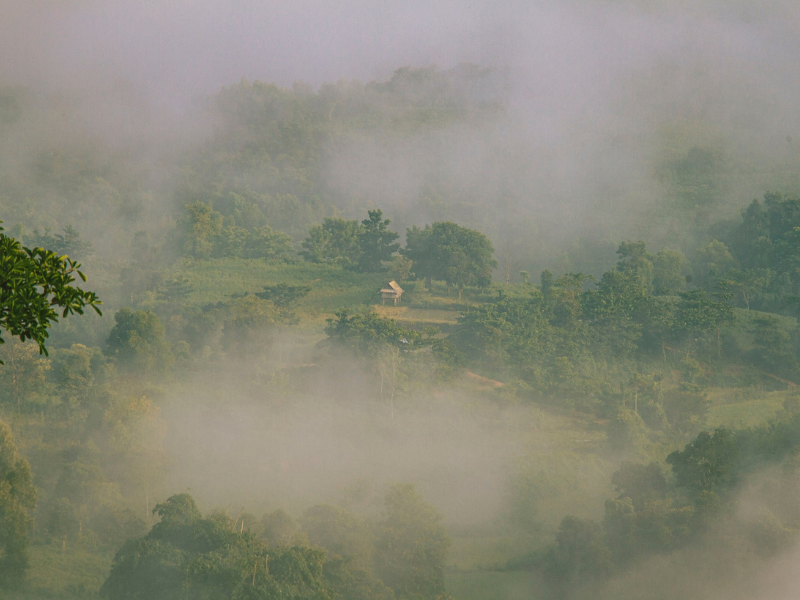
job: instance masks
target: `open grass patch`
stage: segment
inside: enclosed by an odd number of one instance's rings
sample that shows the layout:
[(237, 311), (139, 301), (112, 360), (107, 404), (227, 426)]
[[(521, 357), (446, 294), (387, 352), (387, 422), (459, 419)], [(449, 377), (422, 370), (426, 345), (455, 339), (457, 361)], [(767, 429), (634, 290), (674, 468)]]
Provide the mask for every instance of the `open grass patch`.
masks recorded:
[(42, 545), (30, 547), (30, 568), (28, 572), (26, 586), (30, 593), (22, 597), (41, 598), (89, 599), (99, 598), (98, 591), (108, 575), (111, 565), (111, 556), (102, 555), (75, 548), (63, 549), (59, 546)]
[(263, 291), (264, 286), (280, 284), (311, 286), (311, 292), (297, 302), (297, 309), (301, 316), (329, 315), (343, 308), (370, 305), (380, 298), (379, 291), (386, 282), (387, 276), (382, 273), (359, 273), (330, 265), (307, 263), (268, 262), (263, 260), (226, 258), (200, 261), (184, 261), (175, 272), (186, 277), (192, 288), (188, 303), (197, 307), (226, 300), (233, 296)]

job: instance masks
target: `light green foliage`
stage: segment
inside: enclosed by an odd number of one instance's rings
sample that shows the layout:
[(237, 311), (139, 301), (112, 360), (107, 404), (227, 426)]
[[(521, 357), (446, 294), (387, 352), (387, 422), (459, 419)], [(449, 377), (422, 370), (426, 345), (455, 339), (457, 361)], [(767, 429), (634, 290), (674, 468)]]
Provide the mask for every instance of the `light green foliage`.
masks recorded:
[(33, 342), (23, 343), (16, 340), (2, 347), (0, 357), (5, 364), (0, 369), (0, 398), (6, 404), (15, 408), (19, 412), (41, 406), (48, 403), (47, 375), (51, 368), (51, 362), (46, 358), (40, 355), (38, 347)]
[[(94, 292), (86, 291), (73, 285), (77, 277), (85, 282), (85, 277), (80, 270), (80, 264), (66, 256), (60, 256), (55, 252), (39, 248), (26, 248), (13, 238), (5, 235), (0, 226), (0, 331), (4, 330), (23, 341), (32, 340), (38, 344), (40, 351), (46, 354), (45, 342), (48, 336), (48, 328), (61, 317), (76, 313), (81, 315), (86, 306), (90, 306), (100, 315), (99, 306), (101, 302)], [(0, 344), (4, 341), (0, 336)]]
[(356, 220), (350, 221), (339, 218), (325, 218), (322, 224), (310, 228), (308, 237), (303, 241), (301, 255), (308, 261), (318, 263), (328, 263), (345, 266), (357, 264), (359, 260), (361, 252), (359, 244), (359, 237), (362, 232), (362, 227)]
[(435, 599), (444, 592), (443, 570), (446, 562), (450, 540), (445, 529), (441, 524), (442, 517), (435, 508), (425, 503), (412, 484), (398, 484), (391, 488), (384, 501), (384, 515), (379, 527), (375, 545), (375, 560), (376, 570), (383, 582), (393, 589), (398, 599)]
[(134, 311), (124, 307), (115, 314), (115, 325), (108, 337), (105, 351), (108, 356), (115, 358), (120, 366), (145, 375), (152, 373), (162, 373), (169, 370), (174, 360), (168, 344), (165, 338), (165, 329), (154, 312)]
[(18, 587), (24, 579), (28, 564), (28, 531), (31, 521), (29, 514), (35, 506), (36, 495), (28, 462), (18, 454), (10, 428), (0, 420), (0, 588)]
[[(274, 230), (267, 224), (254, 227), (252, 222), (245, 222), (247, 228), (233, 224), (225, 225), (225, 220), (221, 214), (205, 203), (195, 202), (185, 206), (185, 212), (179, 225), (182, 242), (182, 250), (185, 255), (200, 259), (207, 259), (213, 257), (225, 257), (276, 260), (290, 257), (294, 251), (293, 243), (291, 237), (282, 232)], [(240, 216), (240, 222), (245, 220)]]
[(685, 257), (680, 251), (666, 250), (661, 250), (653, 258), (653, 287), (654, 291), (660, 294), (667, 294), (676, 292), (685, 288), (686, 282), (686, 273), (688, 265)]
[(270, 546), (284, 546), (291, 545), (298, 531), (297, 526), (294, 521), (284, 510), (279, 508), (271, 513), (265, 514), (261, 520), (261, 536), (265, 542)]
[(185, 213), (180, 224), (183, 229), (184, 238), (182, 246), (183, 252), (197, 258), (209, 258), (213, 253), (215, 239), (222, 233), (223, 221), (222, 216), (207, 205), (201, 202), (195, 202), (185, 207)]
[(717, 239), (713, 239), (709, 244), (699, 250), (697, 258), (694, 262), (695, 279), (698, 286), (709, 289), (718, 281), (724, 279), (728, 271), (735, 265), (735, 261), (733, 257), (725, 244)]
[(480, 232), (462, 227), (451, 222), (438, 222), (421, 229), (415, 226), (407, 231), (404, 254), (414, 262), (414, 271), (418, 277), (443, 281), (459, 289), (459, 296), (464, 286), (487, 287), (491, 282), (491, 273), (498, 263), (493, 259), (494, 249), (488, 238)]
[(633, 275), (639, 285), (649, 292), (652, 289), (654, 273), (653, 257), (648, 253), (644, 242), (639, 241), (637, 242), (622, 242), (617, 251), (620, 258), (617, 264), (617, 270), (624, 273)]
[(621, 408), (611, 417), (608, 428), (608, 437), (610, 446), (616, 450), (634, 455), (641, 452), (646, 439), (646, 430), (645, 425), (640, 416), (632, 410)]
[(332, 555), (350, 559), (360, 568), (367, 570), (372, 569), (373, 537), (370, 531), (362, 522), (346, 511), (338, 507), (329, 505), (316, 505), (306, 510), (300, 520), (300, 524), (312, 544), (322, 547)]
[(282, 321), (284, 316), (278, 309), (272, 301), (266, 300), (254, 295), (248, 295), (233, 302), (226, 312), (222, 341), (224, 347), (228, 349), (238, 348), (243, 351), (248, 343), (256, 341), (265, 341), (271, 332), (272, 326)]

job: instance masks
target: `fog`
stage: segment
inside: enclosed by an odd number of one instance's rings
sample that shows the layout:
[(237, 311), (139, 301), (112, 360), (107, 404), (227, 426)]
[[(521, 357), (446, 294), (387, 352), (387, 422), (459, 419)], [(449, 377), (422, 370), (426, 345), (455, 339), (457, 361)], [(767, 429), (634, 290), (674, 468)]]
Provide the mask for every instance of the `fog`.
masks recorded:
[[(117, 2), (41, 1), (4, 3), (0, 31), (0, 82), (27, 87), (55, 111), (46, 126), (13, 137), (12, 156), (36, 138), (38, 147), (72, 136), (86, 136), (123, 152), (141, 187), (151, 190), (155, 216), (173, 206), (170, 149), (189, 148), (214, 125), (204, 108), (208, 97), (243, 78), (291, 86), (295, 81), (318, 85), (342, 80), (385, 81), (401, 66), (450, 68), (465, 62), (496, 70), (495, 98), (503, 105), (504, 117), (480, 126), (457, 127), (410, 138), (363, 138), (330, 144), (321, 174), (323, 186), (346, 215), (361, 214), (366, 207), (381, 206), (400, 229), (434, 219), (453, 219), (485, 231), (501, 251), (529, 270), (544, 268), (584, 238), (610, 244), (631, 231), (659, 246), (670, 245), (686, 233), (656, 204), (671, 194), (664, 170), (693, 147), (712, 149), (720, 158), (717, 167), (722, 184), (710, 210), (726, 217), (766, 189), (797, 190), (798, 153), (791, 139), (800, 137), (800, 121), (795, 108), (800, 100), (798, 9), (793, 2), (759, 3), (757, 11), (747, 2), (482, 2), (406, 2), (387, 5), (355, 1), (327, 5), (308, 2)], [(557, 268), (599, 273), (614, 257), (607, 248), (597, 265), (564, 257)], [(429, 199), (436, 187), (448, 189), (445, 197)]]
[[(793, 1), (608, 0), (339, 2), (230, 0), (0, 0), (0, 91), (21, 91), (21, 116), (4, 122), (0, 107), (0, 218), (24, 230), (80, 224), (80, 233), (95, 245), (86, 270), (107, 304), (104, 325), (90, 324), (97, 346), (106, 338), (115, 309), (145, 298), (137, 308), (164, 307), (150, 270), (168, 274), (182, 209), (197, 193), (224, 190), (293, 195), (308, 212), (295, 219), (292, 244), (299, 249), (309, 215), (363, 218), (366, 209), (381, 208), (395, 231), (444, 219), (483, 231), (491, 240), (507, 280), (519, 281), (521, 269), (600, 274), (616, 262), (615, 249), (622, 239), (644, 239), (653, 253), (668, 247), (690, 254), (709, 240), (708, 224), (738, 215), (749, 201), (771, 189), (800, 194), (800, 4)], [(345, 358), (321, 364), (310, 337), (320, 334), (320, 314), (311, 313), (301, 356), (286, 359), (233, 353), (145, 392), (157, 400), (166, 427), (164, 485), (147, 504), (183, 490), (195, 495), (204, 510), (219, 506), (258, 513), (284, 507), (296, 517), (315, 503), (335, 503), (365, 517), (378, 515), (386, 489), (391, 483), (413, 481), (453, 530), (471, 527), (552, 536), (564, 514), (602, 519), (604, 500), (615, 496), (608, 478), (624, 458), (604, 446), (608, 414), (582, 422), (598, 438), (571, 440), (559, 416), (496, 389), (480, 392), (456, 382), (404, 394), (395, 408), (381, 399), (365, 366)], [(220, 90), (257, 80), (322, 96), (330, 83), (389, 81), (401, 67), (455, 70), (467, 63), (485, 70), (485, 80), (462, 92), (475, 102), (452, 122), (394, 130), (385, 123), (362, 129), (330, 126), (311, 175), (286, 192), (263, 162), (244, 168), (232, 159), (194, 187), (228, 124), (219, 107)], [(691, 566), (685, 590), (744, 598), (766, 588), (787, 599), (796, 587), (796, 548), (754, 558), (740, 580), (720, 587), (730, 575), (727, 565), (706, 563), (707, 547), (655, 558), (610, 582), (608, 596), (623, 598), (643, 582), (656, 588)], [(704, 200), (695, 202), (676, 172), (698, 150), (710, 159)], [(150, 242), (163, 254), (135, 266), (142, 272), (125, 284), (135, 291), (119, 293), (120, 271)], [(743, 494), (741, 523), (761, 507)], [(178, 332), (186, 321), (176, 308), (166, 326)], [(152, 235), (136, 249), (132, 240), (138, 230)], [(191, 348), (193, 361), (210, 347)], [(559, 471), (559, 484), (549, 481), (550, 470)], [(531, 505), (514, 504), (528, 493)]]

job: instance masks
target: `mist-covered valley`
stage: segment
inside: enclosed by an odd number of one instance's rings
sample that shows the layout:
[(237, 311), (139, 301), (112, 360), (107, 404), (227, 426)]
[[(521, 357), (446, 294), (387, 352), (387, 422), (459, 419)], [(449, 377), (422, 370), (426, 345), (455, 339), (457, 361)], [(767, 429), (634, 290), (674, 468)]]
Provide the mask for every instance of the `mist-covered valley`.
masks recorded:
[(338, 4), (187, 1), (175, 3), (40, 0), (0, 3), (0, 443), (0, 595), (23, 599), (308, 599), (788, 598), (796, 596), (798, 453), (800, 446), (800, 166), (799, 9), (790, 2), (415, 2), (383, 6), (357, 0)]

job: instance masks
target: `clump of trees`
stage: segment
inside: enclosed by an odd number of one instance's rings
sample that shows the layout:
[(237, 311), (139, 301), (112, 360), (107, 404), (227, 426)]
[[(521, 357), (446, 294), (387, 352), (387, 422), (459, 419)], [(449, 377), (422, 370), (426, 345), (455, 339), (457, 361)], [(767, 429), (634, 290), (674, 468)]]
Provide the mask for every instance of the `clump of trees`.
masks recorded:
[(292, 238), (283, 232), (275, 230), (266, 224), (258, 226), (248, 223), (244, 226), (237, 225), (234, 216), (228, 219), (205, 203), (197, 201), (186, 206), (179, 227), (179, 245), (183, 254), (200, 259), (229, 257), (273, 260), (290, 258), (294, 252)]
[(325, 218), (322, 224), (310, 228), (308, 238), (303, 241), (301, 254), (307, 261), (334, 264), (352, 267), (362, 272), (376, 272), (384, 269), (384, 263), (388, 262), (401, 246), (396, 241), (399, 235), (388, 228), (391, 221), (383, 218), (382, 210), (369, 210), (367, 219), (360, 222), (354, 220), (350, 221), (339, 218)]
[[(608, 579), (647, 560), (654, 555), (672, 553), (688, 547), (698, 554), (720, 552), (715, 540), (704, 546), (704, 541), (714, 527), (726, 532), (725, 544), (736, 544), (740, 555), (772, 556), (789, 546), (795, 538), (798, 521), (797, 511), (786, 502), (786, 494), (799, 481), (796, 461), (788, 460), (800, 446), (800, 414), (787, 412), (780, 421), (747, 430), (734, 431), (723, 429), (701, 433), (681, 450), (673, 452), (665, 459), (672, 472), (668, 478), (658, 463), (640, 464), (625, 462), (610, 478), (618, 497), (606, 501), (603, 522), (567, 516), (562, 520), (552, 544), (532, 556), (528, 566), (538, 572), (544, 584), (544, 597), (559, 597), (580, 591), (597, 593)], [(783, 465), (779, 482), (762, 482), (760, 517), (754, 521), (742, 517), (734, 508), (741, 485), (753, 473), (766, 471), (772, 465)]]
[(159, 521), (145, 536), (130, 540), (117, 552), (110, 574), (100, 592), (108, 600), (201, 597), (247, 599), (351, 598), (355, 600), (435, 600), (444, 592), (443, 573), (449, 542), (438, 512), (424, 501), (411, 485), (397, 485), (388, 490), (383, 519), (372, 527), (339, 508), (328, 506), (315, 506), (306, 511), (300, 521), (308, 537), (299, 536), (291, 518), (283, 510), (268, 514), (260, 521), (241, 515), (235, 519), (217, 510), (204, 517), (189, 494), (174, 495), (154, 508)]
[(493, 257), (494, 249), (488, 238), (479, 232), (462, 227), (450, 222), (438, 222), (421, 229), (415, 226), (407, 231), (405, 248), (402, 253), (413, 261), (413, 269), (416, 275), (429, 281), (436, 280), (443, 281), (459, 290), (459, 299), (465, 286), (487, 287), (491, 282), (492, 270), (498, 266)]

